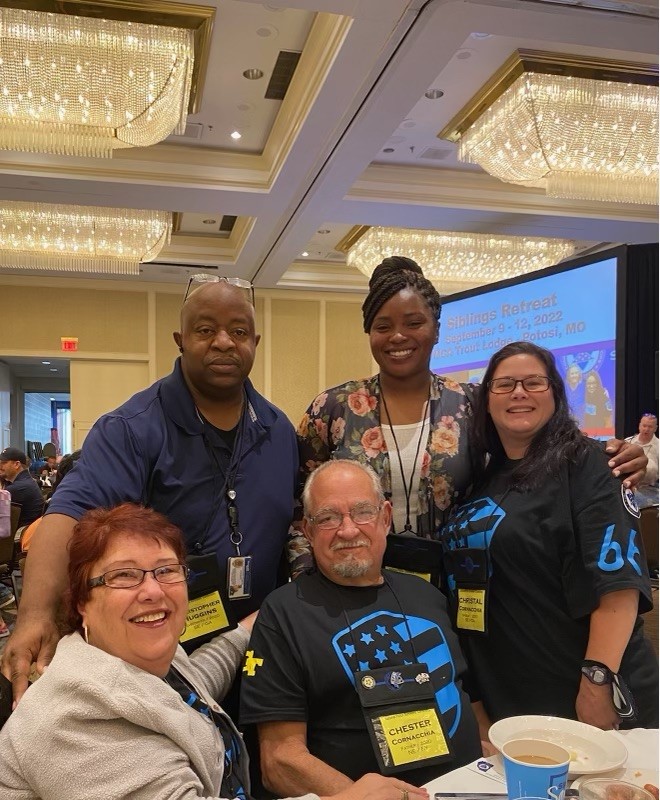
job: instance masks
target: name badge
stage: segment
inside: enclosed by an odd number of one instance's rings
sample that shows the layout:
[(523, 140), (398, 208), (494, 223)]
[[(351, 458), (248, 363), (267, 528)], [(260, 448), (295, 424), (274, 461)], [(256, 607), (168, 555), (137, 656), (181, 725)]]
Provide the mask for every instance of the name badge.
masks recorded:
[(386, 742), (393, 763), (396, 767), (442, 756), (449, 755), (449, 747), (435, 706), (424, 709), (394, 714), (384, 715), (379, 718), (382, 734)]
[(464, 588), (459, 586), (457, 589), (457, 627), (462, 630), (469, 630), (482, 632), (486, 632), (486, 592), (485, 588)]
[(185, 629), (179, 640), (181, 643), (212, 634), (216, 634), (231, 626), (218, 590), (208, 594), (189, 600)]
[(251, 566), (252, 556), (234, 556), (227, 559), (227, 592), (229, 600), (243, 599), (251, 597)]

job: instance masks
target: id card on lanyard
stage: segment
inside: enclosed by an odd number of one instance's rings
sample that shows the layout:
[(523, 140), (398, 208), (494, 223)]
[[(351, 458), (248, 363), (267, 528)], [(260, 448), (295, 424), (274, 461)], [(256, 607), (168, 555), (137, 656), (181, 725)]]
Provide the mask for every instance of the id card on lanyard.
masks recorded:
[(354, 674), (356, 688), (376, 759), (381, 773), (385, 775), (392, 775), (415, 768), (440, 764), (452, 758), (451, 740), (446, 733), (436, 700), (427, 665), (423, 663), (414, 663), (391, 668), (379, 668)]
[[(237, 499), (235, 481), (240, 460), (246, 412), (248, 401), (246, 397), (229, 468), (224, 472), (216, 455), (213, 444), (203, 432), (204, 442), (213, 466), (214, 490), (214, 499), (203, 536), (196, 546), (196, 553), (188, 555), (186, 561), (190, 570), (189, 587), (189, 600), (186, 626), (179, 642), (187, 645), (186, 650), (194, 649), (224, 631), (236, 627), (237, 622), (230, 601), (249, 597), (251, 593), (251, 556), (241, 554), (240, 547), (243, 537), (239, 529)], [(223, 501), (226, 506), (230, 532), (229, 537), (236, 554), (227, 558), (226, 575), (223, 575), (215, 552), (205, 553), (206, 539)], [(215, 489), (217, 478), (221, 480), (221, 488)], [(204, 420), (198, 412), (198, 416), (203, 425)]]

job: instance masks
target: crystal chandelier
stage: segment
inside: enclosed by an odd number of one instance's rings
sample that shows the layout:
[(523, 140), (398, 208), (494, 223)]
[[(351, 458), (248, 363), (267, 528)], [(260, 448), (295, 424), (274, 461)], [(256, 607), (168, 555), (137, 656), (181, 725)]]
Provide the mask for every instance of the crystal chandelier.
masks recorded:
[(657, 68), (596, 60), (579, 63), (567, 56), (519, 50), (438, 136), (459, 142), (459, 160), (478, 164), (490, 174), (506, 182), (545, 188), (548, 196), (575, 199), (654, 204), (658, 198), (658, 105)]
[(109, 157), (114, 149), (155, 144), (173, 132), (182, 133), (185, 127), (193, 66), (193, 31), (177, 28), (5, 8), (0, 8), (0, 149), (86, 156)]
[(139, 274), (139, 263), (154, 260), (164, 245), (169, 242), (172, 225), (170, 212), (5, 201), (0, 203), (0, 266), (7, 268), (22, 268), (86, 273)]
[(574, 246), (571, 241), (556, 239), (545, 239), (528, 237), (371, 227), (347, 252), (347, 263), (370, 277), (374, 269), (384, 258), (395, 255), (403, 255), (411, 258), (419, 264), (427, 278), (444, 294), (491, 283), (537, 270), (552, 265), (573, 254)]

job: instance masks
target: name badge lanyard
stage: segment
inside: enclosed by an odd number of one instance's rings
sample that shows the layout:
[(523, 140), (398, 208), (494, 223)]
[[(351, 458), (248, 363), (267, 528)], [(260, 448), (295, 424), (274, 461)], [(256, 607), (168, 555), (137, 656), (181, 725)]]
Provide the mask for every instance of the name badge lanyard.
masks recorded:
[(226, 577), (226, 589), (229, 600), (245, 599), (251, 597), (252, 556), (240, 553), (243, 536), (240, 529), (235, 481), (242, 457), (242, 449), (246, 423), (248, 399), (245, 395), (243, 409), (239, 423), (239, 428), (233, 450), (230, 466), (226, 474), (223, 471), (212, 444), (205, 439), (205, 443), (215, 466), (214, 481), (217, 474), (222, 480), (222, 490), (218, 492), (204, 536), (205, 541), (223, 498), (225, 499), (230, 531), (229, 537), (235, 553), (227, 558)]
[[(456, 545), (445, 553), (444, 561), (447, 574), (453, 576), (456, 588), (450, 594), (456, 627), (459, 631), (477, 634), (488, 634), (488, 612), (490, 585), (492, 570), (487, 535), (495, 515), (501, 508), (504, 501), (511, 489), (507, 488), (495, 505), (480, 532), (472, 529), (472, 520), (465, 520), (465, 529), (460, 528), (458, 520), (454, 522), (448, 537)], [(469, 536), (480, 534), (483, 538), (483, 547), (463, 546), (462, 542)]]
[[(354, 671), (355, 686), (376, 760), (382, 774), (389, 775), (442, 763), (453, 758), (451, 742), (439, 711), (427, 664), (418, 661), (408, 620), (394, 589), (383, 574), (384, 583), (392, 594), (405, 625), (413, 663), (403, 663), (396, 666)], [(339, 589), (335, 586), (357, 661), (358, 645)]]
[(385, 396), (382, 386), (380, 384), (380, 394), (387, 417), (388, 426), (395, 446), (402, 482), (406, 503), (406, 518), (403, 534), (414, 534), (410, 519), (410, 500), (412, 492), (412, 486), (417, 464), (425, 427), (426, 420), (430, 401), (430, 384), (429, 391), (424, 407), (421, 422), (421, 429), (416, 448), (414, 460), (409, 479), (407, 480), (404, 469), (400, 450), (391, 420)]

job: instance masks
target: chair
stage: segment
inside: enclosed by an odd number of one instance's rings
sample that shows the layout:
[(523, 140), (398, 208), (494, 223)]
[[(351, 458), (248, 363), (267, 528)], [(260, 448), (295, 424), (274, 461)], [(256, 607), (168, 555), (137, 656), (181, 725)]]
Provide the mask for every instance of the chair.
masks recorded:
[(643, 507), (640, 513), (640, 531), (648, 565), (650, 571), (657, 571), (659, 567), (659, 539), (658, 516), (658, 505)]
[(15, 538), (18, 528), (18, 523), (21, 511), (21, 505), (12, 502), (10, 512), (11, 516), (10, 520), (10, 537), (0, 538), (0, 576), (10, 573), (14, 561), (15, 549)]

